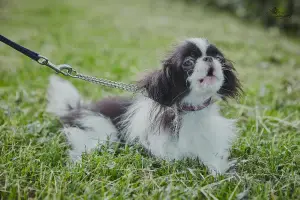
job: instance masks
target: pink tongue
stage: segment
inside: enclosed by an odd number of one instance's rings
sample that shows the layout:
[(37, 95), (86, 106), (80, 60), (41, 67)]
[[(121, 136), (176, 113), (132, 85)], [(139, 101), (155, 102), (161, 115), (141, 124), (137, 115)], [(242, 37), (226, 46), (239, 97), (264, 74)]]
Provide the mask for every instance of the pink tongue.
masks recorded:
[(206, 84), (210, 84), (213, 83), (214, 79), (214, 77), (205, 77), (203, 82), (208, 83)]

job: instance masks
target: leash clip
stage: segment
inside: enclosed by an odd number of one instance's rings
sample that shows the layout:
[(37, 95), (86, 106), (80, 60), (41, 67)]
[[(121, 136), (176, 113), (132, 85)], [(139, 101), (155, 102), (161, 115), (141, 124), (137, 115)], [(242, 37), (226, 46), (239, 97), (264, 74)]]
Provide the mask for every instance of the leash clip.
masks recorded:
[(66, 76), (69, 76), (75, 78), (77, 77), (77, 73), (70, 65), (66, 64), (61, 64), (56, 66), (55, 64), (51, 63), (47, 57), (40, 55), (38, 55), (39, 59), (37, 61), (39, 64), (47, 66), (54, 70), (56, 73), (60, 73)]
[(57, 66), (60, 72), (61, 73), (67, 76), (69, 76), (75, 78), (77, 77), (77, 73), (75, 69), (73, 69), (70, 65), (66, 64), (62, 64)]

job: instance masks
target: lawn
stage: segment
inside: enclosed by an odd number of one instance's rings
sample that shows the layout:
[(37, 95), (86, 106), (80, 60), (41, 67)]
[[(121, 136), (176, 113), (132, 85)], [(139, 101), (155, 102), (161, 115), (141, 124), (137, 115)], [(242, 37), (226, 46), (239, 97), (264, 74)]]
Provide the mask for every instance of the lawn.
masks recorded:
[[(232, 150), (232, 157), (237, 158), (237, 174), (212, 177), (203, 166), (194, 160), (167, 162), (151, 157), (143, 152), (138, 146), (126, 146), (122, 145), (104, 146), (98, 151), (88, 155), (83, 155), (82, 163), (72, 164), (68, 161), (67, 152), (68, 146), (64, 137), (59, 130), (61, 126), (58, 120), (45, 112), (48, 77), (54, 72), (47, 68), (41, 66), (4, 45), (0, 45), (0, 199), (105, 199), (237, 199), (300, 199), (300, 40), (282, 35), (275, 29), (265, 30), (259, 24), (242, 21), (227, 13), (202, 7), (197, 4), (185, 4), (180, 1), (156, 0), (85, 0), (48, 1), (35, 0), (17, 1), (1, 0), (0, 5), (0, 32), (13, 40), (50, 58), (53, 63), (68, 63), (82, 73), (131, 83), (145, 71), (158, 67), (161, 60), (172, 44), (187, 37), (206, 37), (222, 49), (234, 63), (246, 92), (239, 102), (231, 101), (227, 104), (222, 104), (222, 111), (225, 116), (238, 119), (240, 135)], [(105, 96), (121, 94), (119, 90), (106, 88), (78, 80), (65, 77), (78, 87), (80, 92), (91, 99), (98, 99)]]

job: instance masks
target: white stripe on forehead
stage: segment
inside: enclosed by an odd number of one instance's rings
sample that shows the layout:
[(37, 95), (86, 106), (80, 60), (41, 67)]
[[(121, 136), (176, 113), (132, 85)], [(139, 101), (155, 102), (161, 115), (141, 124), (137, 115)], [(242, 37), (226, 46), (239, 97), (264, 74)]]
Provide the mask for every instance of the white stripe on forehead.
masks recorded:
[(209, 46), (209, 41), (207, 39), (203, 38), (190, 38), (186, 40), (193, 43), (201, 50), (202, 54), (202, 55), (206, 55), (206, 51), (208, 46)]

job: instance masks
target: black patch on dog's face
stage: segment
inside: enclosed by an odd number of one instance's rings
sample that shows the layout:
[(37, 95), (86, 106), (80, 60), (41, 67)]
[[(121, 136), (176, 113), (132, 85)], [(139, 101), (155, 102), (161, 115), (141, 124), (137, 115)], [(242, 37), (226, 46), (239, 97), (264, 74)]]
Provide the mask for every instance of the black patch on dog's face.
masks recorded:
[(206, 55), (209, 56), (215, 57), (219, 56), (224, 57), (223, 55), (214, 45), (210, 44), (206, 50)]
[(150, 98), (162, 105), (169, 106), (177, 102), (189, 93), (189, 84), (187, 81), (188, 75), (193, 71), (193, 67), (186, 70), (181, 66), (186, 58), (190, 57), (195, 60), (203, 55), (198, 47), (193, 43), (189, 42), (185, 42), (176, 48), (170, 56), (162, 62), (163, 69), (155, 71), (147, 76), (143, 79), (138, 82), (138, 85), (141, 90), (145, 89)]

